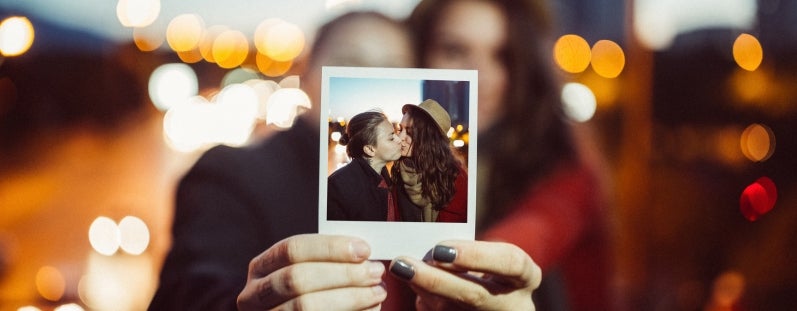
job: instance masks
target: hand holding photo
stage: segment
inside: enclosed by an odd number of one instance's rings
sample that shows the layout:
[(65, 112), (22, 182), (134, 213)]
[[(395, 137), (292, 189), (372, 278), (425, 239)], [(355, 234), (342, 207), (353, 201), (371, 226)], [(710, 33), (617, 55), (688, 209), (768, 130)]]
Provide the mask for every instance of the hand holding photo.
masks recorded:
[(476, 127), (477, 75), (475, 70), (337, 67), (324, 67), (322, 75), (320, 163), (319, 178), (319, 233), (353, 235), (364, 239), (372, 245), (372, 259), (390, 259), (400, 255), (423, 256), (429, 246), (446, 239), (475, 239), (476, 133), (468, 130)]

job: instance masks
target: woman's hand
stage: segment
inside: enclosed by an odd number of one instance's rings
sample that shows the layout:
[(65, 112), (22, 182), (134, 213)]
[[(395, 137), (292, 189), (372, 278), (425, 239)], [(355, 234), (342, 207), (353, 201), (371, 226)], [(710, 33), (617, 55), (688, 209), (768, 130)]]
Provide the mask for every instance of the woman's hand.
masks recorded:
[(391, 263), (390, 270), (393, 275), (409, 283), (417, 295), (416, 306), (417, 310), (535, 310), (531, 295), (541, 282), (541, 270), (523, 250), (512, 244), (497, 242), (469, 241), (446, 241), (437, 245), (425, 261), (404, 257), (395, 258)]
[(370, 254), (370, 246), (363, 240), (351, 237), (309, 234), (289, 237), (277, 243), (250, 261), (246, 286), (238, 296), (237, 303), (239, 310), (354, 310), (379, 309), (387, 294), (381, 283), (385, 268), (381, 262), (366, 261)]

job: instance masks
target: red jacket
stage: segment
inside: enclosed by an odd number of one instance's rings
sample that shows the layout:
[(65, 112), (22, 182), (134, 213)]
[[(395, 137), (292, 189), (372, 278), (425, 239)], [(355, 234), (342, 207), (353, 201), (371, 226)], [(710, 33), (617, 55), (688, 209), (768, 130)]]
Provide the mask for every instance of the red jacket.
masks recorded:
[(459, 169), (459, 173), (455, 181), (455, 192), (454, 196), (447, 206), (439, 212), (436, 222), (458, 222), (462, 223), (467, 222), (467, 208), (468, 178), (466, 170), (460, 166)]
[(609, 287), (611, 273), (610, 248), (606, 217), (606, 204), (596, 175), (585, 164), (574, 162), (565, 162), (557, 165), (547, 177), (529, 186), (505, 217), (479, 233), (477, 239), (509, 242), (524, 249), (542, 269), (544, 281), (546, 273), (554, 270), (560, 272), (564, 283), (568, 303), (572, 310), (604, 310), (611, 309), (609, 300), (611, 299)]

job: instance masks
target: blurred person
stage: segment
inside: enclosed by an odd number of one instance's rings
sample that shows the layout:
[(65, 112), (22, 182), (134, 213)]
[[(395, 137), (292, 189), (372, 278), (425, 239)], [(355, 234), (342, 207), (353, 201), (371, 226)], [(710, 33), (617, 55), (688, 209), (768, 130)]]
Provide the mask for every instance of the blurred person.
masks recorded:
[(345, 130), (338, 142), (345, 147), (347, 154), (352, 161), (331, 174), (328, 178), (328, 212), (327, 216), (329, 220), (384, 221), (397, 221), (401, 219), (399, 212), (398, 203), (392, 192), (392, 183), (386, 165), (400, 158), (402, 151), (401, 141), (395, 131), (392, 124), (384, 113), (375, 111), (367, 111), (353, 116), (347, 124)]
[(451, 149), (447, 132), (451, 125), (450, 116), (436, 100), (428, 99), (417, 105), (408, 104), (402, 107), (403, 116), (400, 125), (399, 135), (402, 140), (402, 157), (393, 167), (393, 175), (396, 180), (396, 192), (405, 194), (413, 204), (422, 209), (422, 222), (467, 222), (467, 172)]
[(416, 56), (424, 68), (478, 69), (478, 174), (477, 239), (505, 241), (517, 245), (534, 257), (547, 277), (538, 293), (540, 300), (549, 297), (565, 297), (553, 303), (559, 308), (578, 310), (610, 310), (609, 282), (611, 274), (609, 234), (606, 218), (607, 203), (601, 188), (600, 176), (575, 139), (571, 126), (565, 118), (560, 97), (560, 84), (552, 66), (552, 15), (542, 0), (461, 1), (439, 0), (421, 0), (408, 19), (410, 30), (416, 37)]
[[(219, 146), (208, 150), (182, 179), (177, 189), (172, 248), (162, 268), (159, 287), (149, 306), (150, 310), (260, 310), (272, 308), (290, 310), (360, 310), (364, 309), (411, 310), (414, 304), (444, 310), (448, 304), (498, 309), (535, 309), (530, 295), (539, 284), (541, 275), (538, 267), (529, 256), (515, 246), (507, 243), (466, 241), (443, 241), (435, 247), (430, 261), (425, 262), (409, 257), (396, 258), (391, 264), (390, 271), (427, 298), (418, 300), (413, 292), (390, 277), (384, 278), (385, 266), (380, 262), (368, 261), (370, 247), (362, 238), (313, 234), (317, 232), (318, 204), (318, 175), (319, 112), (315, 104), (311, 110), (303, 114), (291, 128), (248, 147), (238, 148)], [(303, 86), (314, 103), (318, 103), (322, 65), (407, 67), (413, 65), (407, 35), (401, 25), (379, 14), (355, 12), (346, 14), (326, 24), (319, 30), (303, 80)], [(466, 278), (463, 271), (473, 271)]]

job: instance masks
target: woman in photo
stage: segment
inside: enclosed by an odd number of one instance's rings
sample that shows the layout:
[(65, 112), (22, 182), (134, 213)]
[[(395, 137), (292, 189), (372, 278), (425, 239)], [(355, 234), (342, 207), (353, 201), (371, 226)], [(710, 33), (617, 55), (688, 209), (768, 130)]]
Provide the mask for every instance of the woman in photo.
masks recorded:
[(384, 113), (375, 111), (369, 111), (354, 115), (347, 125), (345, 132), (339, 140), (340, 144), (346, 146), (347, 155), (352, 159), (350, 163), (332, 173), (328, 178), (328, 209), (327, 216), (329, 220), (386, 221), (396, 221), (400, 220), (399, 212), (391, 188), (392, 183), (386, 167), (387, 163), (397, 160), (401, 157), (401, 141)]
[(436, 101), (428, 99), (417, 105), (404, 105), (402, 110), (404, 114), (400, 124), (399, 135), (402, 141), (402, 157), (393, 168), (393, 177), (396, 181), (396, 190), (402, 198), (407, 197), (419, 210), (420, 221), (429, 222), (467, 222), (467, 172), (452, 150), (447, 133), (451, 125), (450, 117), (444, 108)]

